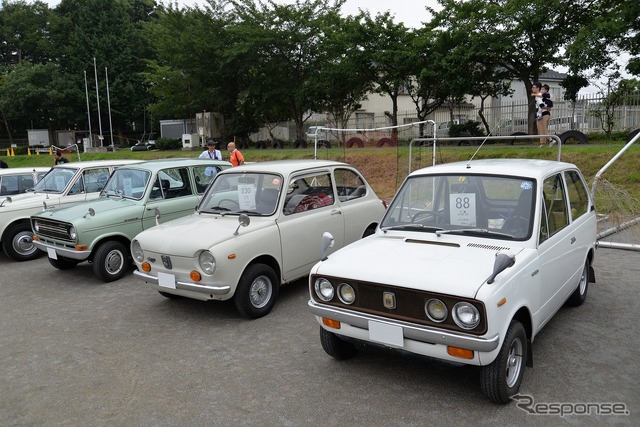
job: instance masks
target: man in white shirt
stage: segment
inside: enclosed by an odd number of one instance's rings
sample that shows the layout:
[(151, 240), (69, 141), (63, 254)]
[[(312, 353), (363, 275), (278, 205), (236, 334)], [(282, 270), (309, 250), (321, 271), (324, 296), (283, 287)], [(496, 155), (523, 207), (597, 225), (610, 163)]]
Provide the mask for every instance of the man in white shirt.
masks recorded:
[[(202, 152), (198, 157), (204, 159), (208, 158), (212, 160), (222, 160), (222, 156), (220, 151), (215, 148), (215, 141), (208, 141), (208, 149)], [(207, 167), (205, 170), (205, 176), (211, 181), (217, 172), (217, 167)]]

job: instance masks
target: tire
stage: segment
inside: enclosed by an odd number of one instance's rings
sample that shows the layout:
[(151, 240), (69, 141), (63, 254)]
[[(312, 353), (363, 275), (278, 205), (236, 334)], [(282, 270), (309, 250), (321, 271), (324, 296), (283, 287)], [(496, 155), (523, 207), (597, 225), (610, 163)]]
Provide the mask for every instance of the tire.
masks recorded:
[(269, 313), (274, 305), (278, 295), (280, 283), (273, 269), (267, 265), (258, 263), (249, 266), (242, 275), (234, 295), (234, 303), (239, 313), (244, 317), (250, 319), (254, 319), (262, 317)]
[(331, 142), (327, 140), (319, 140), (317, 145), (319, 149), (320, 148), (331, 149)]
[(495, 360), (489, 365), (482, 367), (481, 374), (481, 388), (483, 393), (492, 401), (496, 403), (505, 404), (510, 402), (510, 397), (517, 393), (521, 384), (524, 372), (527, 357), (528, 345), (526, 333), (522, 324), (516, 320), (512, 320), (507, 332), (501, 348)]
[(43, 254), (32, 242), (33, 238), (33, 233), (30, 225), (27, 221), (20, 223), (13, 224), (6, 229), (3, 237), (2, 246), (5, 254), (12, 259), (19, 262), (31, 260), (38, 258)]
[(579, 144), (588, 144), (588, 139), (585, 134), (579, 131), (575, 130), (569, 130), (559, 135), (562, 144), (564, 145), (570, 143), (574, 140)]
[[(511, 136), (524, 136), (529, 134), (526, 132), (515, 132), (510, 135)], [(509, 141), (510, 145), (514, 145), (517, 141), (527, 141), (523, 139), (521, 140), (518, 140), (514, 139)]]
[(278, 139), (274, 139), (272, 143), (272, 148), (277, 149), (282, 149), (284, 145), (283, 141), (282, 141)]
[(357, 350), (354, 344), (344, 341), (335, 334), (328, 331), (321, 327), (320, 328), (320, 338), (321, 344), (325, 352), (330, 356), (338, 360), (346, 360), (351, 358), (357, 354)]
[(105, 282), (112, 282), (118, 280), (123, 277), (130, 263), (129, 251), (122, 243), (115, 241), (107, 241), (98, 247), (93, 258), (93, 271), (96, 276)]
[(392, 147), (396, 146), (396, 144), (394, 144), (392, 139), (390, 138), (384, 137), (386, 138), (382, 138), (377, 142), (376, 146), (379, 148), (383, 147), (385, 145)]
[(168, 292), (158, 291), (159, 294), (166, 298), (171, 299), (177, 299), (181, 298), (181, 296), (169, 293)]
[(266, 149), (266, 145), (267, 145), (266, 141), (261, 140), (256, 142), (256, 147), (259, 149)]
[(627, 143), (631, 141), (639, 132), (640, 134), (640, 129), (636, 129), (632, 131), (631, 131), (628, 136), (626, 141)]
[(307, 148), (307, 144), (306, 140), (302, 139), (297, 139), (294, 143), (294, 148), (297, 149), (301, 149), (299, 148), (305, 149)]
[(353, 137), (346, 141), (346, 148), (351, 148), (355, 145), (359, 148), (364, 148), (364, 143), (361, 138), (355, 137)]
[(54, 267), (59, 270), (68, 270), (73, 268), (78, 265), (78, 261), (70, 258), (62, 257), (58, 256), (58, 258), (57, 259), (47, 258), (49, 259), (49, 263)]
[(567, 301), (568, 305), (576, 307), (582, 305), (585, 300), (587, 296), (589, 279), (590, 264), (589, 259), (586, 259), (584, 267), (578, 285)]

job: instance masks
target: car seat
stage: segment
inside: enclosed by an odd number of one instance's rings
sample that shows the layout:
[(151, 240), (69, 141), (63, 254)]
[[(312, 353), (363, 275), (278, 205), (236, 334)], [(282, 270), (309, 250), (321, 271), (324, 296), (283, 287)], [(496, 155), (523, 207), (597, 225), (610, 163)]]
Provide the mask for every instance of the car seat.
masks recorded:
[(275, 188), (264, 188), (258, 192), (256, 196), (256, 211), (262, 214), (269, 214), (273, 213), (276, 207), (277, 202), (279, 194), (279, 189)]

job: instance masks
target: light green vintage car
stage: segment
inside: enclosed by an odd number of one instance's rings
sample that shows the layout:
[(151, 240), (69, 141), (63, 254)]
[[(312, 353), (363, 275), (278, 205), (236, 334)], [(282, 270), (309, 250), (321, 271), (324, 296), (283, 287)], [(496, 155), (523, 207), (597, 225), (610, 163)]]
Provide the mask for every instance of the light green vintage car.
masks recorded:
[(113, 172), (97, 199), (65, 208), (46, 210), (30, 217), (34, 236), (34, 244), (41, 250), (47, 252), (51, 265), (60, 270), (72, 269), (81, 261), (92, 262), (94, 274), (106, 282), (114, 281), (123, 277), (131, 263), (129, 252), (130, 241), (140, 232), (163, 222), (178, 218), (192, 213), (212, 178), (218, 171), (232, 167), (229, 162), (204, 159), (161, 159), (124, 166)]

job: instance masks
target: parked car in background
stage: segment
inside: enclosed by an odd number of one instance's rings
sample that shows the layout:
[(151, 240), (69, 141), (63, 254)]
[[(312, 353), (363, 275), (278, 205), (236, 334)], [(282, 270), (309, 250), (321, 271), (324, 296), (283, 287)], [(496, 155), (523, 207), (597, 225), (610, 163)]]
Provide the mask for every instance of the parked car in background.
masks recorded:
[(155, 143), (155, 141), (140, 141), (135, 144), (135, 145), (131, 146), (131, 151), (147, 151), (157, 149), (157, 147)]
[(37, 258), (41, 254), (33, 244), (30, 216), (44, 209), (50, 209), (72, 203), (76, 203), (97, 198), (112, 171), (119, 166), (136, 163), (136, 160), (99, 160), (101, 161), (72, 162), (54, 166), (35, 186), (33, 191), (14, 196), (0, 197), (0, 239), (5, 255), (16, 261), (24, 261)]
[(50, 167), (32, 167), (28, 168), (18, 168), (0, 169), (0, 196), (11, 196), (24, 193), (33, 189), (35, 185), (50, 169)]
[(482, 391), (494, 402), (506, 403), (519, 391), (526, 364), (532, 361), (532, 343), (542, 328), (565, 303), (577, 306), (585, 301), (589, 282), (595, 281), (592, 267), (596, 244), (596, 211), (587, 185), (576, 165), (555, 161), (514, 159), (494, 159), (444, 164), (419, 170), (410, 174), (391, 203), (375, 235), (354, 243), (325, 258), (314, 266), (309, 278), (310, 299), (308, 305), (320, 325), (320, 341), (326, 353), (339, 360), (355, 356), (358, 342), (401, 350), (450, 362), (479, 366)]
[(203, 300), (232, 300), (243, 317), (255, 318), (267, 315), (274, 305), (281, 285), (305, 276), (320, 257), (319, 239), (324, 232), (332, 231), (336, 249), (373, 233), (386, 208), (357, 169), (345, 163), (316, 160), (286, 160), (245, 165), (218, 173), (194, 214), (140, 232), (131, 243), (131, 251), (138, 270), (133, 273), (167, 298), (185, 297)]
[[(61, 270), (73, 268), (81, 261), (91, 261), (95, 275), (105, 282), (117, 281), (126, 273), (131, 264), (129, 245), (134, 236), (144, 230), (156, 225), (156, 221), (165, 222), (193, 213), (207, 187), (210, 178), (220, 171), (231, 167), (230, 162), (201, 159), (163, 159), (123, 166), (114, 171), (102, 190), (99, 198), (61, 209), (43, 211), (30, 217), (34, 236), (34, 245), (47, 253), (52, 266)], [(156, 212), (161, 213), (156, 220)]]

